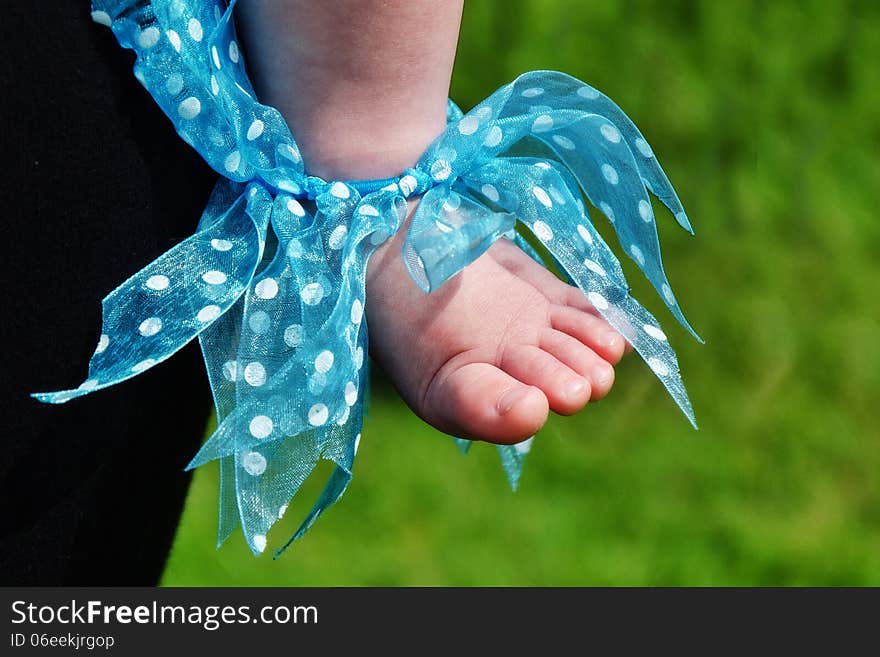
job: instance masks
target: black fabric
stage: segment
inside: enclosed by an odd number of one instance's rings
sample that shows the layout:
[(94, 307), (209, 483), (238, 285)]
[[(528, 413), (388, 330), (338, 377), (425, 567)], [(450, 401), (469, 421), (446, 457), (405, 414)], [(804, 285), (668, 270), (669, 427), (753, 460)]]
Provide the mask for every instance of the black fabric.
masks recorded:
[(0, 296), (0, 423), (4, 450), (0, 465), (0, 584), (150, 585), (158, 581), (177, 526), (189, 479), (182, 469), (197, 449), (210, 411), (210, 392), (195, 342), (165, 363), (128, 382), (55, 407), (30, 400), (29, 392), (75, 387), (85, 378), (88, 362), (100, 334), (100, 299), (125, 279), (193, 231), (216, 176), (177, 136), (168, 121), (132, 75), (133, 53), (120, 49), (109, 29), (91, 22), (88, 0), (4, 4), (0, 27), (0, 156), (4, 164), (0, 178)]

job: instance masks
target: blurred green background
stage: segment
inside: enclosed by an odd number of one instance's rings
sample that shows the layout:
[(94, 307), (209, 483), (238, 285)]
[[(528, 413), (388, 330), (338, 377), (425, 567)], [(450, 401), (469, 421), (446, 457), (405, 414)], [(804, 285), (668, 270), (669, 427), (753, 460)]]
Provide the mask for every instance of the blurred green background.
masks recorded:
[[(638, 357), (624, 360), (612, 395), (571, 418), (553, 417), (536, 439), (517, 493), (510, 492), (493, 448), (480, 444), (463, 458), (449, 440), (414, 417), (386, 382), (376, 378), (353, 483), (342, 501), (278, 561), (252, 557), (238, 534), (215, 552), (217, 470), (207, 467), (197, 471), (163, 584), (178, 585), (880, 585), (880, 310), (880, 194), (880, 11), (877, 3), (809, 2), (618, 2), (468, 0), (451, 94), (465, 110), (525, 69), (560, 69), (593, 84), (618, 102), (648, 137), (696, 226), (697, 238), (690, 238), (656, 202), (667, 271), (691, 321), (708, 342), (700, 347), (677, 326), (628, 259), (623, 263), (637, 297), (660, 319), (678, 353), (701, 429), (694, 432)], [(269, 538), (270, 548), (284, 541), (320, 491), (325, 468), (309, 482)]]

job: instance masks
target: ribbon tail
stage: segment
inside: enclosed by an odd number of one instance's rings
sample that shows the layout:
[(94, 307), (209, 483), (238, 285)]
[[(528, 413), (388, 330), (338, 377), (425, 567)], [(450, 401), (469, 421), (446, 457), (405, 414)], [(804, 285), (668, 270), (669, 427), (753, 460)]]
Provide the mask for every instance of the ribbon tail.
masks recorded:
[(454, 443), (462, 455), (467, 455), (473, 443), (473, 441), (467, 439), (459, 438), (453, 438)]
[(495, 445), (510, 486), (513, 491), (517, 490), (525, 459), (531, 448), (534, 439), (534, 435), (524, 441), (511, 445)]
[[(532, 71), (522, 75), (512, 83), (514, 95), (529, 94), (532, 89), (540, 88), (552, 93), (553, 109), (576, 110), (605, 117), (609, 126), (602, 133), (610, 143), (624, 143), (632, 150), (634, 157), (633, 163), (643, 183), (671, 212), (680, 226), (690, 233), (694, 232), (682, 205), (672, 185), (656, 158), (648, 142), (633, 122), (615, 102), (591, 86), (569, 75), (556, 71)], [(561, 138), (555, 145), (566, 144)]]
[[(260, 186), (250, 186), (251, 193), (239, 196), (232, 206), (217, 214), (217, 203), (209, 204), (202, 222), (205, 227), (167, 252), (123, 283), (103, 300), (103, 320), (101, 337), (90, 363), (88, 379), (76, 389), (32, 394), (40, 402), (61, 403), (134, 377), (170, 357), (224, 314), (246, 288), (262, 253), (264, 232), (267, 219), (258, 197), (268, 195)], [(217, 196), (227, 198), (229, 190), (222, 181)]]
[[(498, 186), (503, 186), (505, 180), (528, 180), (530, 189), (524, 194), (520, 186), (506, 190), (505, 202), (510, 203), (509, 209), (517, 215), (543, 243), (606, 321), (630, 342), (664, 386), (692, 424), (696, 427), (694, 413), (680, 374), (677, 359), (656, 319), (628, 294), (626, 284), (617, 277), (608, 263), (617, 260), (579, 208), (559, 173), (552, 167), (539, 167), (509, 162), (486, 165), (479, 173), (484, 178), (495, 176)], [(552, 198), (548, 190), (556, 190)]]
[(608, 117), (595, 114), (584, 114), (570, 120), (554, 121), (553, 127), (542, 128), (535, 136), (552, 148), (563, 164), (571, 170), (593, 205), (601, 209), (612, 223), (621, 245), (650, 281), (673, 315), (699, 342), (703, 341), (686, 319), (678, 304), (663, 267), (655, 219), (649, 196), (640, 172), (631, 146), (622, 136), (622, 127), (612, 124)]
[(346, 490), (352, 478), (352, 471), (353, 461), (358, 449), (361, 437), (359, 432), (350, 443), (344, 456), (337, 460), (337, 464), (319, 498), (308, 515), (287, 542), (275, 551), (274, 558), (278, 559), (292, 543), (303, 537), (306, 533), (323, 513), (340, 499)]

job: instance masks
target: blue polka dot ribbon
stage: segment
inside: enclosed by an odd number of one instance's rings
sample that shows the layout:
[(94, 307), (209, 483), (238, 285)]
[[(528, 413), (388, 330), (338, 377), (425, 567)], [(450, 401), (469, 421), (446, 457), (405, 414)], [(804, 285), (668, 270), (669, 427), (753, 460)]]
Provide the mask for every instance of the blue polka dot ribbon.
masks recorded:
[[(217, 459), (220, 464), (220, 544), (239, 524), (254, 554), (266, 549), (266, 535), (321, 457), (336, 465), (316, 505), (288, 543), (301, 536), (347, 487), (361, 434), (368, 342), (364, 315), (366, 266), (371, 253), (404, 223), (408, 198), (422, 196), (405, 238), (402, 256), (414, 281), (428, 293), (438, 288), (504, 236), (541, 261), (515, 229), (518, 222), (532, 232), (601, 315), (635, 347), (692, 423), (694, 418), (674, 354), (656, 319), (630, 296), (620, 265), (589, 219), (580, 191), (611, 222), (624, 249), (653, 284), (674, 316), (689, 329), (662, 267), (650, 190), (688, 231), (692, 230), (677, 196), (643, 136), (618, 106), (591, 86), (557, 71), (526, 72), (465, 114), (450, 102), (448, 126), (410, 170), (383, 181), (328, 181), (306, 174), (299, 149), (279, 111), (256, 101), (235, 36), (231, 5), (214, 0), (93, 0), (93, 20), (111, 27), (121, 45), (136, 52), (135, 75), (173, 122), (179, 134), (221, 175), (195, 233), (127, 280), (103, 300), (103, 329), (85, 382), (75, 389), (34, 395), (43, 402), (61, 403), (134, 377), (166, 359), (197, 336), (200, 342), (216, 406), (218, 426), (189, 465), (190, 469)], [(504, 466), (515, 487), (529, 442), (499, 448)]]

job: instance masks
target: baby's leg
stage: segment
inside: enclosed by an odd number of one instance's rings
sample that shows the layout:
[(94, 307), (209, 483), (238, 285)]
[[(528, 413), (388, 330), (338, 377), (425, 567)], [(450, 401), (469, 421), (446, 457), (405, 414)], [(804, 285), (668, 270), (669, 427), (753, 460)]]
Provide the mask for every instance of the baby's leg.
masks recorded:
[[(442, 430), (459, 436), (514, 443), (533, 434), (546, 420), (548, 409), (568, 415), (608, 393), (614, 378), (613, 368), (626, 348), (623, 338), (598, 316), (579, 290), (564, 284), (507, 240), (500, 240), (458, 276), (428, 296), (411, 281), (401, 259), (402, 230), (378, 250), (368, 265), (366, 308), (373, 356), (391, 377), (403, 398), (422, 418)], [(425, 149), (445, 128), (446, 104), (462, 8), (460, 0), (358, 0), (314, 3), (303, 0), (249, 0), (239, 5), (237, 20), (248, 58), (248, 69), (261, 99), (281, 110), (301, 148), (308, 172), (331, 180), (381, 178), (396, 175), (415, 163)]]

